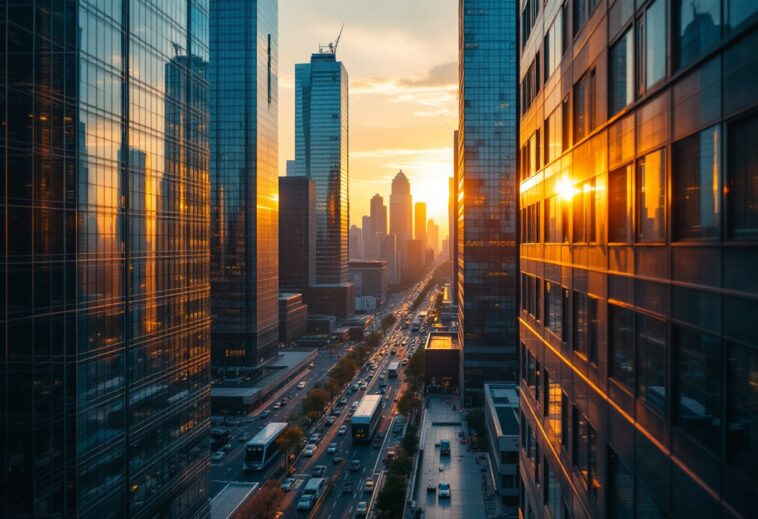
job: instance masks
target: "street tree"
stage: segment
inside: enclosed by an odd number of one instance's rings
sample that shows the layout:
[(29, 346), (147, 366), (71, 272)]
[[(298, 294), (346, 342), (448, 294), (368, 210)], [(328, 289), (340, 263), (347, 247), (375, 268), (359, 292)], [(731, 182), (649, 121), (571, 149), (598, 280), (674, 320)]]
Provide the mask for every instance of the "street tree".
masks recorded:
[(284, 493), (280, 487), (280, 482), (277, 480), (270, 480), (253, 494), (240, 508), (236, 515), (236, 519), (274, 519), (277, 515), (279, 507), (284, 497)]
[(304, 437), (303, 429), (296, 425), (290, 425), (285, 429), (277, 440), (277, 443), (284, 453), (285, 457), (285, 472), (288, 467), (290, 454), (292, 454), (302, 441)]

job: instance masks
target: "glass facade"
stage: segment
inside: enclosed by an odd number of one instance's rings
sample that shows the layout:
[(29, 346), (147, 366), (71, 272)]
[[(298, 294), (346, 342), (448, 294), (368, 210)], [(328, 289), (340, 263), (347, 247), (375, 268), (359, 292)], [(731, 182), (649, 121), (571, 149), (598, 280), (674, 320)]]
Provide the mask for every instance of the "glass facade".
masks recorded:
[(319, 53), (311, 55), (311, 63), (295, 65), (295, 162), (292, 175), (310, 177), (316, 185), (316, 284), (346, 283), (348, 279), (348, 238), (349, 216), (348, 188), (349, 178), (348, 149), (349, 144), (348, 93), (348, 74), (342, 62), (337, 61), (335, 53)]
[(316, 218), (315, 213), (316, 193), (315, 182), (305, 177), (279, 177), (279, 283), (282, 292), (291, 291), (302, 292), (315, 283), (315, 232)]
[(393, 179), (390, 198), (390, 233), (396, 236), (396, 241), (398, 268), (399, 272), (397, 276), (398, 281), (405, 281), (408, 277), (408, 241), (412, 239), (413, 229), (412, 225), (413, 219), (413, 213), (411, 189), (410, 184), (406, 176), (401, 169)]
[(278, 340), (278, 296), (279, 290), (278, 241), (278, 26), (278, 0), (210, 0), (210, 57), (209, 80), (210, 85), (211, 207), (211, 250), (212, 364), (216, 368), (254, 367), (276, 355)]
[[(556, 517), (556, 488), (562, 500), (560, 517), (747, 517), (755, 515), (752, 496), (758, 492), (756, 381), (758, 377), (758, 336), (750, 319), (758, 313), (758, 220), (756, 160), (758, 3), (735, 0), (613, 0), (548, 0), (541, 2), (521, 1), (521, 27), (530, 27), (520, 50), (520, 73), (528, 106), (521, 104), (519, 149), (530, 154), (520, 160), (521, 241), (519, 246), (521, 290), (519, 318), (521, 415), (528, 436), (521, 455), (523, 517)], [(566, 17), (574, 22), (564, 26), (569, 44), (557, 58), (552, 30)], [(543, 78), (532, 76), (532, 65), (541, 61), (548, 65)], [(555, 394), (561, 394), (561, 427), (557, 427)]]
[[(463, 349), (464, 399), (471, 404), (483, 404), (483, 383), (489, 381), (514, 381), (517, 373), (516, 326), (517, 306), (517, 174), (516, 151), (518, 144), (517, 54), (518, 50), (517, 29), (518, 7), (516, 3), (479, 0), (459, 0), (459, 109), (458, 148), (458, 274), (459, 342)], [(541, 68), (537, 63), (536, 76)]]
[(56, 2), (17, 2), (0, 9), (0, 25), (3, 36), (0, 99), (3, 107), (2, 138), (4, 181), (0, 192), (4, 250), (0, 264), (0, 332), (3, 336), (0, 441), (3, 468), (0, 503), (2, 517), (198, 517), (208, 513), (209, 462), (208, 458), (210, 330), (208, 84), (208, 3), (202, 0), (168, 2), (71, 0)]

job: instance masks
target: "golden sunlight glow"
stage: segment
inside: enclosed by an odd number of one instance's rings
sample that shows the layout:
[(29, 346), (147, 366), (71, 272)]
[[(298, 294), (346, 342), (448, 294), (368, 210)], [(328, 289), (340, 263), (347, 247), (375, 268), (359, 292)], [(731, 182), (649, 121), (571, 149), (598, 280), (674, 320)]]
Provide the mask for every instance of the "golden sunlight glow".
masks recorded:
[(569, 178), (563, 177), (556, 185), (556, 192), (562, 199), (567, 200), (571, 200), (578, 191), (571, 182)]

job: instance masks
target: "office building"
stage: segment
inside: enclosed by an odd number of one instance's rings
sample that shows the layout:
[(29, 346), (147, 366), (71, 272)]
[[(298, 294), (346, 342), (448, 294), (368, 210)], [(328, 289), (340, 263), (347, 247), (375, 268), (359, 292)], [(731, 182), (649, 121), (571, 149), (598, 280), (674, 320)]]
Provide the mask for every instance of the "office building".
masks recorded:
[(378, 255), (380, 261), (384, 261), (387, 265), (388, 277), (388, 284), (396, 284), (400, 282), (399, 274), (396, 239), (395, 234), (389, 234), (387, 235), (377, 235), (379, 252)]
[(450, 262), (451, 288), (451, 298), (457, 307), (458, 301), (458, 285), (459, 281), (458, 270), (458, 253), (459, 249), (458, 238), (458, 227), (462, 222), (459, 217), (458, 204), (458, 174), (459, 164), (458, 131), (454, 131), (453, 154), (453, 164), (454, 176), (449, 179), (448, 223), (449, 224), (448, 245), (448, 250)]
[(407, 242), (413, 238), (413, 215), (412, 200), (410, 184), (406, 176), (402, 170), (393, 178), (390, 199), (390, 234), (395, 235), (398, 258), (398, 275), (402, 282), (406, 276), (407, 254)]
[(278, 259), (278, 82), (277, 60), (278, 52), (278, 0), (263, 0), (241, 3), (211, 0), (209, 84), (210, 90), (211, 199), (211, 253), (212, 367), (217, 368), (253, 368), (277, 354), (279, 274)]
[(295, 65), (295, 175), (312, 179), (316, 185), (316, 284), (337, 284), (346, 282), (348, 278), (348, 236), (349, 214), (348, 191), (348, 144), (349, 130), (348, 107), (348, 74), (342, 62), (336, 60), (336, 48), (313, 54), (310, 63)]
[(362, 233), (361, 237), (362, 243), (362, 254), (361, 258), (371, 258), (375, 253), (375, 245), (372, 240), (374, 240), (373, 224), (370, 216), (363, 215), (362, 218), (362, 227), (361, 229)]
[(427, 248), (427, 233), (426, 202), (416, 202), (414, 210), (414, 239), (420, 241), (424, 250)]
[(375, 194), (371, 199), (370, 204), (370, 213), (372, 224), (372, 229), (374, 233), (387, 234), (387, 206), (384, 204), (383, 199), (379, 194)]
[(388, 279), (387, 264), (383, 261), (373, 260), (349, 261), (349, 269), (352, 283), (355, 285), (355, 297), (373, 297), (376, 301), (376, 306), (381, 306), (385, 301), (387, 297)]
[(3, 470), (0, 479), (0, 513), (2, 517), (194, 518), (208, 514), (209, 461), (208, 457), (210, 329), (209, 230), (208, 64), (207, 2), (179, 1), (170, 14), (162, 5), (150, 4), (150, 33), (138, 30), (146, 23), (147, 2), (131, 1), (131, 17), (125, 17), (120, 4), (82, 1), (6, 5), (0, 16), (3, 65), (0, 69), (4, 186), (0, 195), (4, 233), (0, 272), (3, 389), (0, 401), (0, 448)]
[(517, 135), (517, 32), (514, 2), (479, 0), (460, 0), (459, 53), (458, 206), (458, 256), (460, 341), (464, 357), (464, 400), (467, 405), (483, 405), (483, 382), (516, 380), (517, 363), (516, 332), (518, 254), (516, 249), (518, 181), (516, 167)]
[(519, 496), (520, 485), (519, 480), (519, 397), (515, 383), (501, 384), (494, 384), (485, 384), (485, 401), (484, 410), (488, 444), (488, 450), (495, 470), (498, 496), (505, 507), (506, 517), (518, 518)]
[(439, 251), (440, 244), (439, 243), (439, 226), (435, 223), (433, 219), (429, 219), (427, 223), (427, 249), (432, 250), (435, 256)]
[[(362, 259), (365, 257), (364, 252), (364, 247), (363, 230), (359, 227), (355, 225), (351, 225), (348, 236), (349, 240), (349, 260)], [(365, 220), (368, 217), (364, 217)]]
[(520, 311), (523, 514), (581, 517), (753, 517), (758, 484), (757, 395), (758, 337), (753, 321), (758, 312), (758, 190), (758, 72), (758, 2), (669, 0), (621, 1), (607, 3), (542, 1), (522, 3), (521, 79), (521, 307)]
[(403, 273), (403, 282), (414, 282), (419, 280), (422, 276), (424, 272), (425, 259), (425, 250), (420, 240), (414, 239), (412, 240), (408, 240), (406, 244), (406, 264)]
[(278, 300), (279, 308), (279, 338), (280, 342), (287, 344), (292, 342), (307, 334), (308, 306), (303, 303), (302, 294), (298, 293), (281, 293)]
[(313, 181), (305, 177), (289, 176), (279, 178), (279, 285), (281, 292), (292, 291), (301, 292), (315, 283), (316, 235), (316, 187)]

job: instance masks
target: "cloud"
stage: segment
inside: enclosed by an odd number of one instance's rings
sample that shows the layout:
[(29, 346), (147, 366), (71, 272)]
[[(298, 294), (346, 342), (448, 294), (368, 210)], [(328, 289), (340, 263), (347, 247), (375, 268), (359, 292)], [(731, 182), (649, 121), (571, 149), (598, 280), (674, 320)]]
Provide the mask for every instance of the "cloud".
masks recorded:
[(427, 76), (421, 79), (401, 79), (400, 84), (404, 86), (415, 87), (433, 87), (457, 85), (458, 77), (458, 62), (449, 62), (434, 66), (429, 72)]

